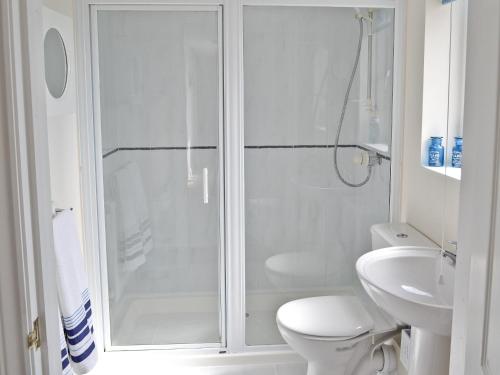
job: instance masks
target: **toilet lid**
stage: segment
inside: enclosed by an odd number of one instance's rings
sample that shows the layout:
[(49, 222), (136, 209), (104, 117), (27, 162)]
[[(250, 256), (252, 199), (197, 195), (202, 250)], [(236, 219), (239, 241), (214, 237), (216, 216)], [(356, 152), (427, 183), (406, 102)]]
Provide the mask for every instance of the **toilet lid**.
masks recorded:
[(328, 337), (356, 337), (371, 330), (374, 326), (373, 320), (358, 298), (354, 296), (322, 296), (295, 300), (287, 303), (280, 307), (277, 313), (277, 320), (285, 327), (296, 332), (301, 333), (306, 335)]

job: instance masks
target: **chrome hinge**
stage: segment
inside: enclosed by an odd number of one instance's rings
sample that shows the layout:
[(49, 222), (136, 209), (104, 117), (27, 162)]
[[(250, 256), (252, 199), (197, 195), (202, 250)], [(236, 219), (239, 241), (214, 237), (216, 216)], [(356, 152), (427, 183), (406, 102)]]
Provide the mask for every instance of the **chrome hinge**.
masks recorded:
[(28, 349), (32, 348), (36, 350), (36, 349), (40, 348), (41, 344), (40, 330), (39, 327), (39, 320), (37, 317), (36, 320), (33, 322), (33, 326), (32, 331), (30, 331), (27, 337)]

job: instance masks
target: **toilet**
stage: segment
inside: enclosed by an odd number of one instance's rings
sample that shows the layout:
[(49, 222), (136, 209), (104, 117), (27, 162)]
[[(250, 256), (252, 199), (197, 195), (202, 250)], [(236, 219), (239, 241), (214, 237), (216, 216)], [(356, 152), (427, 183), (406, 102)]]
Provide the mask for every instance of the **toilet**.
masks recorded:
[[(308, 361), (307, 375), (374, 375), (379, 371), (391, 375), (396, 367), (397, 360), (392, 347), (382, 344), (398, 332), (398, 325), (394, 320), (373, 304), (361, 288), (353, 288), (353, 293), (305, 298), (288, 302), (279, 308), (276, 319), (279, 330), (283, 338), (291, 348)], [(400, 223), (384, 223), (371, 226), (372, 249), (396, 246), (413, 246), (438, 247), (433, 242), (408, 224)]]

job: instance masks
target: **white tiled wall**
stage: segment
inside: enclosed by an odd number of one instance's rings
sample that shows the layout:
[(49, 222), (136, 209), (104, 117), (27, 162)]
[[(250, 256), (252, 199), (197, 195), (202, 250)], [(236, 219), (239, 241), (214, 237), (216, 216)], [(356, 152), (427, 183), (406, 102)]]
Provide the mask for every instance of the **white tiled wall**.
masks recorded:
[[(325, 277), (321, 284), (315, 287), (331, 287), (351, 284), (355, 278), (354, 263), (359, 256), (371, 248), (369, 227), (375, 223), (387, 221), (389, 212), (389, 185), (390, 163), (384, 160), (381, 166), (375, 167), (370, 181), (365, 187), (358, 189), (349, 188), (343, 185), (334, 174), (332, 150), (320, 149), (247, 149), (245, 153), (246, 219), (246, 245), (247, 291), (275, 289), (265, 274), (265, 261), (272, 255), (291, 252), (310, 252), (319, 255), (325, 262)], [(357, 167), (357, 172), (345, 174), (351, 179), (361, 180), (366, 172), (365, 167)], [(339, 151), (350, 156), (361, 151), (355, 147)], [(343, 170), (347, 169), (344, 161)]]
[[(371, 249), (369, 226), (389, 219), (390, 162), (385, 160), (373, 169), (373, 174), (368, 184), (361, 188), (346, 187), (336, 175), (333, 164), (333, 149), (320, 146), (333, 144), (348, 82), (353, 66), (359, 35), (359, 27), (353, 8), (256, 7), (248, 6), (244, 10), (245, 136), (246, 146), (272, 145), (272, 148), (250, 148), (245, 150), (246, 283), (247, 297), (247, 312), (255, 310), (251, 296), (272, 291), (279, 294), (288, 291), (310, 290), (316, 292), (321, 288), (325, 292), (357, 282), (354, 265), (358, 257)], [(340, 145), (362, 145), (366, 143), (390, 143), (392, 110), (393, 11), (377, 11), (374, 16), (373, 73), (373, 102), (367, 101), (367, 22), (363, 23), (365, 30), (360, 64), (350, 95), (340, 141)], [(354, 164), (353, 157), (362, 151), (355, 146), (339, 149), (339, 167), (346, 180), (358, 182), (365, 178), (368, 169)], [(266, 264), (277, 255), (291, 253), (290, 263), (273, 273)], [(247, 332), (247, 344), (262, 344), (265, 333)], [(268, 315), (273, 323), (276, 306), (270, 304)], [(292, 145), (315, 145), (310, 148), (286, 148)]]
[(372, 64), (372, 93), (371, 100), (368, 100), (367, 87), (367, 68), (368, 58), (367, 47), (368, 41), (365, 36), (360, 63), (360, 79), (363, 83), (360, 87), (360, 96), (363, 100), (359, 103), (360, 107), (360, 124), (358, 141), (366, 143), (391, 145), (393, 89), (392, 91), (393, 81), (394, 39), (394, 12), (390, 10), (378, 10), (373, 13), (373, 24), (371, 25), (365, 22), (365, 35), (373, 31)]
[[(164, 150), (140, 151), (119, 151), (103, 159), (105, 187), (113, 186), (114, 171), (132, 161), (139, 165), (152, 225), (154, 249), (147, 258), (147, 263), (133, 274), (134, 282), (130, 282), (127, 291), (137, 293), (142, 292), (157, 293), (215, 292), (218, 284), (219, 207), (218, 150), (189, 150), (192, 175), (188, 174), (187, 150)], [(208, 168), (208, 204), (203, 202), (202, 168)], [(116, 201), (112, 189), (108, 189), (105, 202)]]
[[(390, 162), (386, 160), (374, 169), (370, 182), (362, 189), (344, 187), (333, 171), (333, 148), (280, 148), (291, 145), (310, 145), (321, 146), (333, 144), (348, 77), (352, 68), (358, 34), (353, 10), (348, 8), (244, 7), (245, 144), (249, 146), (278, 146), (270, 148), (245, 148), (246, 286), (249, 293), (283, 292), (266, 275), (265, 261), (275, 254), (304, 252), (316, 255), (325, 267), (320, 283), (309, 287), (329, 289), (351, 284), (355, 281), (354, 263), (358, 256), (370, 249), (369, 225), (388, 220), (389, 200)], [(125, 147), (218, 146), (218, 148), (201, 150), (119, 150), (103, 160), (105, 203), (118, 202), (113, 183), (116, 171), (131, 162), (139, 166), (152, 228), (154, 248), (147, 256), (146, 263), (126, 277), (126, 295), (135, 296), (217, 294), (219, 278), (219, 153), (218, 136), (217, 15), (193, 12), (181, 18), (177, 12), (100, 12), (98, 14), (102, 145), (104, 152)], [(363, 89), (358, 73), (355, 79), (340, 144), (362, 144), (366, 123), (362, 99)], [(350, 180), (361, 181), (367, 168), (354, 165), (351, 159), (362, 150), (354, 146), (339, 150), (339, 163), (342, 173)], [(391, 66), (377, 54), (380, 66), (376, 70), (376, 93), (385, 104), (392, 94)], [(390, 107), (380, 105), (380, 126), (390, 129)], [(208, 203), (203, 202), (202, 168), (208, 168)], [(290, 284), (291, 289), (305, 289), (300, 284)], [(268, 316), (274, 322), (274, 311), (270, 308)], [(381, 50), (388, 47), (385, 42), (378, 45)]]
[[(358, 29), (353, 10), (348, 8), (256, 7), (249, 6), (244, 8), (245, 135), (245, 145), (308, 144), (322, 144), (333, 143), (334, 135), (334, 124), (338, 120), (348, 78), (351, 72), (357, 43)], [(357, 111), (352, 107), (346, 113), (346, 130), (342, 139), (344, 143), (353, 142), (356, 138)], [(353, 85), (352, 99), (359, 99), (359, 82), (357, 77)]]
[(98, 11), (99, 42), (99, 66), (101, 98), (101, 112), (103, 151), (117, 147), (176, 146), (197, 145), (217, 146), (218, 106), (219, 97), (218, 86), (218, 47), (217, 12), (127, 11)]

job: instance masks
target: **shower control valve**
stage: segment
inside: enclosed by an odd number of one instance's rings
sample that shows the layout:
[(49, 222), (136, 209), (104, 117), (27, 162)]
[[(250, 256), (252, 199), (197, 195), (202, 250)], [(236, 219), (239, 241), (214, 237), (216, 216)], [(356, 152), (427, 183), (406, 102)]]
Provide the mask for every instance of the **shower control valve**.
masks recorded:
[(353, 163), (358, 165), (365, 166), (369, 166), (380, 165), (381, 163), (381, 157), (376, 152), (372, 151), (363, 151), (355, 155), (353, 159)]
[(368, 166), (381, 165), (382, 161), (382, 159), (380, 155), (373, 151), (369, 151), (368, 153), (369, 157)]

